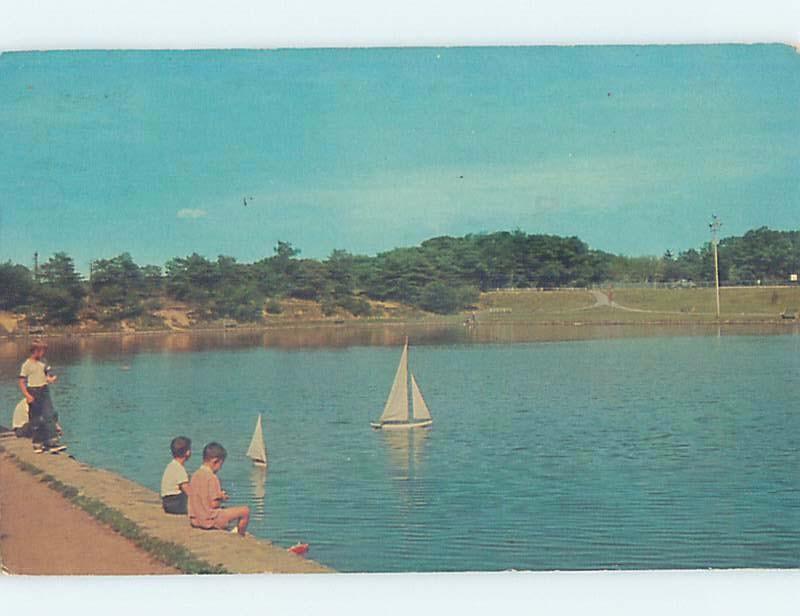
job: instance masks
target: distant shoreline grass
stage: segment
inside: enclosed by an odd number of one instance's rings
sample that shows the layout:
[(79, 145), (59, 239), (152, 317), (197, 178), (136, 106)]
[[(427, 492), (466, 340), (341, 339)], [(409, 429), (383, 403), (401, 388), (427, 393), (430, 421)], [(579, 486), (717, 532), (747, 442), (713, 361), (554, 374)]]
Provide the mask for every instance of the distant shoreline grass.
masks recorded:
[(0, 453), (4, 453), (23, 471), (42, 482), (73, 504), (87, 513), (97, 521), (107, 526), (162, 563), (187, 574), (225, 574), (230, 573), (221, 565), (213, 565), (195, 556), (185, 547), (176, 543), (164, 541), (147, 534), (140, 526), (128, 518), (120, 511), (106, 505), (98, 499), (86, 496), (73, 486), (64, 483), (35, 466), (20, 459), (0, 446)]

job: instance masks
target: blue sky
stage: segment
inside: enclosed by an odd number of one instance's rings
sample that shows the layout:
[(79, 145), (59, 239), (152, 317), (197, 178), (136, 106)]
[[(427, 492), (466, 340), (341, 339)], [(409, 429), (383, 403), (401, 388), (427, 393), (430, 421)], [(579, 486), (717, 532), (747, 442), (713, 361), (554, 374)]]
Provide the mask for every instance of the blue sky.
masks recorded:
[(224, 253), (248, 262), (270, 254), (278, 239), (292, 241), (308, 257), (325, 257), (334, 247), (370, 254), (437, 236), (520, 228), (528, 232), (577, 235), (594, 247), (627, 254), (656, 254), (697, 246), (708, 239), (707, 222), (713, 212), (722, 217), (724, 236), (763, 225), (779, 228), (800, 228), (800, 55), (791, 46), (762, 46), (465, 48), (176, 52), (59, 52), (2, 54), (0, 64), (0, 259), (29, 263), (35, 249), (45, 256), (64, 249), (87, 271), (89, 260), (129, 251), (139, 263), (163, 263), (167, 258), (197, 251), (212, 258)]

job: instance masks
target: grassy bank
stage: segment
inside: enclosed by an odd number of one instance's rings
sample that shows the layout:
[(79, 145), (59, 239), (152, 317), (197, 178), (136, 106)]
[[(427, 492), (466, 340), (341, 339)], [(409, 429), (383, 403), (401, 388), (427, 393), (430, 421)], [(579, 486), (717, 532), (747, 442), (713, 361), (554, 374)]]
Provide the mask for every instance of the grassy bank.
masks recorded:
[[(720, 292), (721, 317), (749, 316), (767, 318), (778, 318), (786, 310), (800, 311), (800, 287), (721, 287)], [(692, 289), (620, 289), (614, 291), (614, 300), (620, 304), (646, 310), (666, 312), (678, 312), (682, 314), (713, 314), (715, 310), (715, 292), (713, 288)]]
[(0, 446), (0, 453), (5, 453), (19, 468), (57, 492), (68, 501), (130, 541), (157, 560), (184, 573), (195, 574), (218, 574), (227, 573), (226, 569), (220, 565), (213, 565), (195, 557), (189, 550), (178, 544), (164, 541), (149, 535), (138, 525), (116, 509), (108, 506), (96, 499), (84, 495), (76, 488), (62, 482), (33, 465), (18, 458)]
[[(479, 322), (509, 322), (572, 323), (612, 322), (621, 324), (672, 323), (699, 323), (716, 321), (714, 288), (678, 288), (674, 289), (641, 289), (565, 290), (545, 291), (525, 290), (489, 292), (482, 295), (477, 316)], [(781, 313), (800, 311), (800, 287), (722, 287), (720, 320), (730, 322), (757, 323), (783, 321)]]

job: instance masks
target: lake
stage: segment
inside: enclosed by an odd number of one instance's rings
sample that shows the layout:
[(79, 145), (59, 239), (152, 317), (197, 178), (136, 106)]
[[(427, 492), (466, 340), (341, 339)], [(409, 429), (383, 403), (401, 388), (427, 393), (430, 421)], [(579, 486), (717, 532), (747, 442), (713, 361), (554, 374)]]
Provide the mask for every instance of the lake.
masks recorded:
[[(49, 359), (61, 377), (53, 392), (71, 450), (83, 462), (113, 470), (157, 491), (172, 436), (184, 433), (195, 441), (190, 471), (200, 464), (203, 443), (217, 439), (230, 453), (219, 477), (234, 503), (247, 502), (253, 510), (252, 533), (286, 546), (298, 541), (311, 542), (310, 557), (341, 571), (458, 571), (465, 570), (756, 567), (800, 567), (800, 339), (795, 328), (786, 335), (659, 335), (617, 335), (616, 329), (556, 342), (540, 336), (445, 327), (411, 329), (410, 364), (435, 419), (431, 430), (387, 433), (370, 430), (369, 422), (380, 416), (399, 358), (404, 327), (347, 330), (333, 328), (204, 338), (184, 336), (65, 340), (54, 343)], [(7, 425), (19, 396), (14, 378), (25, 349), (9, 341), (0, 343), (0, 420)], [(262, 414), (270, 465), (266, 472), (256, 470), (244, 456), (258, 413)]]

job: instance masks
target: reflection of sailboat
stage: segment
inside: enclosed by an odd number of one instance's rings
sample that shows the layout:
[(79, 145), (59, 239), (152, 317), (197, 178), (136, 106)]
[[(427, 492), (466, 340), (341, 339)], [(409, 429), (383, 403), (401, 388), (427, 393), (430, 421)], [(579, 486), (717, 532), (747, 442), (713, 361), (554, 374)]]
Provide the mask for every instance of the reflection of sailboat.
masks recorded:
[(253, 508), (253, 517), (256, 519), (263, 519), (265, 514), (266, 479), (267, 475), (267, 469), (266, 465), (254, 465), (251, 470), (250, 478)]
[(266, 466), (267, 462), (267, 454), (264, 441), (262, 426), (262, 419), (260, 414), (259, 414), (251, 441), (246, 454), (253, 462), (256, 466)]
[(425, 430), (417, 430), (393, 431), (389, 430), (384, 433), (384, 440), (386, 444), (390, 462), (396, 479), (406, 480), (411, 478), (422, 465), (424, 445), (429, 433)]
[[(409, 373), (408, 366), (408, 341), (406, 337), (402, 354), (388, 398), (379, 422), (374, 422), (370, 424), (374, 429), (396, 430), (430, 426), (432, 422), (432, 417), (422, 395), (413, 373)], [(410, 375), (412, 406), (412, 419), (409, 418), (409, 375)]]

